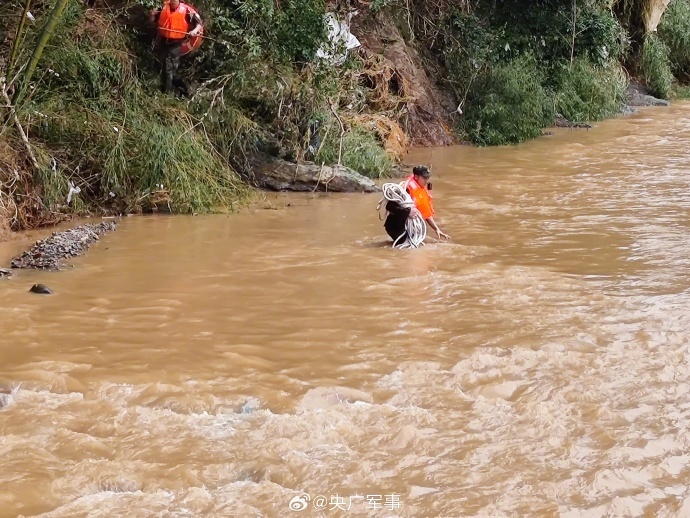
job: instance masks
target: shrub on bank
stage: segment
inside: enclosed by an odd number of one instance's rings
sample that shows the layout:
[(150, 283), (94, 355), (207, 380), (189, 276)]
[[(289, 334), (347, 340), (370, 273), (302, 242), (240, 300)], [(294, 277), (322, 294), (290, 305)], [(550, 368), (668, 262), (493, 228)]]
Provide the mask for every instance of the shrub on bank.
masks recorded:
[(444, 61), (448, 74), (448, 83), (454, 90), (464, 112), (458, 126), (464, 138), (481, 145), (518, 143), (541, 135), (542, 128), (551, 124), (555, 110), (572, 121), (597, 120), (617, 113), (623, 100), (626, 81), (615, 61), (625, 54), (630, 44), (625, 31), (610, 9), (599, 2), (576, 2), (564, 1), (527, 3), (516, 0), (504, 0), (500, 2), (480, 2), (471, 10), (453, 9), (444, 19)]
[(671, 0), (662, 18), (658, 28), (658, 33), (659, 37), (666, 45), (669, 49), (669, 58), (673, 72), (678, 79), (682, 80), (686, 80), (690, 79), (690, 0)]
[(618, 113), (624, 101), (627, 79), (618, 63), (610, 61), (601, 67), (591, 62), (586, 58), (577, 58), (570, 67), (564, 63), (557, 77), (557, 91), (555, 97), (555, 107), (557, 112), (563, 115), (566, 119), (579, 122), (600, 120)]
[(127, 211), (163, 205), (175, 212), (202, 212), (230, 206), (248, 197), (249, 189), (212, 143), (199, 120), (174, 99), (155, 93), (156, 77), (136, 69), (136, 58), (129, 49), (132, 44), (115, 23), (92, 11), (83, 19), (81, 10), (72, 4), (42, 60), (32, 94), (19, 110), (43, 163), (39, 187), (45, 205), (52, 211), (64, 210), (70, 185), (80, 189), (79, 193), (73, 194), (69, 208), (74, 211), (96, 211), (103, 207)]
[[(392, 161), (373, 132), (360, 126), (354, 126), (347, 130), (343, 137), (341, 164), (369, 177), (376, 179), (389, 176), (392, 172)], [(332, 127), (327, 138), (324, 142), (315, 158), (316, 163), (336, 164), (338, 160), (340, 145), (339, 127)]]
[(670, 97), (674, 77), (671, 68), (671, 64), (669, 58), (669, 47), (655, 34), (649, 34), (644, 41), (641, 60), (641, 68), (643, 75), (651, 94), (659, 98), (666, 99)]
[(543, 77), (533, 57), (523, 56), (509, 63), (496, 65), (486, 69), (470, 87), (460, 128), (464, 136), (473, 142), (482, 145), (515, 144), (541, 135), (542, 128), (552, 123), (554, 115), (552, 102), (542, 85)]
[[(238, 7), (219, 0), (199, 0), (211, 38), (206, 40), (199, 53), (182, 63), (197, 90), (192, 102), (182, 102), (158, 92), (158, 65), (151, 56), (149, 38), (142, 32), (146, 9), (161, 5), (153, 0), (143, 0), (130, 8), (127, 27), (115, 21), (115, 10), (86, 10), (82, 3), (69, 1), (32, 78), (28, 96), (17, 109), (40, 158), (42, 171), (35, 177), (46, 206), (52, 211), (97, 211), (105, 206), (118, 210), (137, 210), (162, 199), (175, 212), (198, 212), (231, 205), (246, 198), (250, 191), (235, 171), (248, 172), (249, 156), (265, 141), (276, 141), (287, 158), (301, 159), (306, 149), (309, 120), (332, 104), (361, 107), (351, 100), (360, 86), (351, 59), (339, 69), (314, 59), (317, 49), (325, 42), (325, 0), (287, 0), (276, 5), (260, 0), (249, 0)], [(342, 163), (376, 178), (391, 173), (392, 161), (375, 134), (363, 128), (354, 128), (345, 135)], [(36, 7), (36, 24), (31, 25), (24, 39), (23, 60), (33, 48), (49, 10)], [(330, 141), (319, 158), (333, 164), (339, 157)], [(81, 189), (65, 207), (70, 185)], [(333, 129), (331, 139), (340, 132)]]
[(690, 100), (690, 86), (686, 86), (675, 84), (671, 96), (674, 99)]

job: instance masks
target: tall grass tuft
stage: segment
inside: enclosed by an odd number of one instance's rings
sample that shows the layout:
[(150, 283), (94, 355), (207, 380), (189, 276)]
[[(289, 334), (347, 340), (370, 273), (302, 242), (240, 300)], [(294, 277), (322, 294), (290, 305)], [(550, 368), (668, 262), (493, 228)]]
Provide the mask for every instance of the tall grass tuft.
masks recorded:
[[(40, 174), (45, 203), (53, 210), (93, 212), (105, 207), (119, 211), (137, 211), (157, 207), (161, 199), (173, 212), (205, 212), (230, 207), (248, 198), (250, 190), (231, 166), (232, 152), (237, 149), (233, 140), (247, 141), (253, 128), (238, 118), (231, 108), (225, 108), (219, 120), (197, 117), (181, 103), (169, 97), (152, 93), (147, 86), (145, 73), (136, 69), (136, 58), (129, 50), (129, 42), (116, 25), (91, 12), (69, 33), (63, 26), (41, 64), (41, 79), (28, 103), (21, 107), (23, 117), (34, 141), (49, 151), (55, 161)], [(66, 208), (66, 198), (70, 182), (81, 190)], [(82, 18), (70, 11), (66, 19), (75, 23)], [(207, 130), (208, 123), (214, 124), (212, 134), (218, 138), (212, 138)]]
[[(343, 136), (341, 164), (369, 177), (376, 179), (391, 176), (393, 163), (377, 137), (372, 131), (360, 126), (351, 126)], [(340, 146), (340, 130), (332, 127), (315, 158), (318, 163), (334, 164), (338, 162)]]
[(659, 37), (666, 45), (669, 49), (669, 58), (673, 72), (678, 79), (686, 81), (690, 79), (690, 0), (671, 0), (662, 18), (658, 28), (658, 33)]
[(579, 58), (574, 61), (572, 68), (564, 65), (557, 77), (557, 92), (555, 98), (556, 111), (564, 116), (568, 120), (581, 122), (602, 120), (618, 113), (624, 101), (627, 79), (621, 67), (615, 62), (609, 62), (604, 66), (598, 66), (592, 63), (586, 58)]
[(653, 95), (660, 98), (667, 99), (670, 97), (674, 77), (671, 69), (671, 65), (669, 57), (669, 47), (655, 34), (649, 34), (646, 38), (642, 51), (641, 68), (648, 88)]

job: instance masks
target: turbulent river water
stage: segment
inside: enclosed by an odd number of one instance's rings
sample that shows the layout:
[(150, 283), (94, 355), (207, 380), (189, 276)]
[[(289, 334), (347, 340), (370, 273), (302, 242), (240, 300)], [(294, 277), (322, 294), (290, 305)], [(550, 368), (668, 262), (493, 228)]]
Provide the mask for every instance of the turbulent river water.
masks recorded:
[[(690, 151), (690, 104), (679, 104), (597, 124), (592, 130), (565, 130), (517, 147), (481, 149), (466, 147), (412, 150), (407, 162), (432, 165), (437, 222), (454, 239), (412, 251), (392, 250), (375, 211), (378, 195), (271, 195), (263, 206), (232, 216), (126, 218), (68, 270), (56, 273), (23, 271), (0, 283), (0, 386), (11, 392), (0, 396), (0, 516), (91, 517), (399, 516), (404, 517), (539, 516), (690, 516)], [(36, 234), (0, 246), (1, 266), (36, 238)], [(51, 286), (53, 296), (34, 295), (27, 289), (37, 281)]]

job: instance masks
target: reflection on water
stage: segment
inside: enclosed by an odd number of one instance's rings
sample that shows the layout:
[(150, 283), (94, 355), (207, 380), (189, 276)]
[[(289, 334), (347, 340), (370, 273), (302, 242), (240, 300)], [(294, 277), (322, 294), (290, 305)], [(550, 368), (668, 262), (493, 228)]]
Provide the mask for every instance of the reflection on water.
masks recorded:
[[(690, 128), (690, 105), (681, 105), (602, 123), (590, 131), (559, 130), (556, 135), (515, 147), (481, 149), (465, 147), (413, 151), (409, 162), (433, 165), (437, 217), (454, 240), (409, 251), (391, 250), (375, 211), (378, 195), (268, 196), (277, 210), (258, 209), (234, 216), (126, 218), (71, 269), (60, 272), (20, 272), (10, 281), (0, 280), (0, 386), (12, 389), (0, 397), (0, 446), (4, 468), (0, 474), (0, 507), (7, 516), (346, 516), (669, 516), (690, 516), (690, 426), (689, 275), (690, 177), (685, 136)], [(37, 281), (51, 286), (56, 295), (41, 298), (27, 292)], [(27, 242), (2, 244), (3, 264)]]

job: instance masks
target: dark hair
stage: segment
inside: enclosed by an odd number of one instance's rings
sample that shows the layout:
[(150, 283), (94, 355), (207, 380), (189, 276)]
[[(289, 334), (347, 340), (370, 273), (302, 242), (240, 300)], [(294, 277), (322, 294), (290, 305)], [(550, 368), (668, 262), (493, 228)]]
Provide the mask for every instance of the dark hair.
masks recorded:
[(419, 166), (415, 166), (413, 169), (413, 174), (417, 176), (421, 176), (427, 178), (428, 178), (432, 175), (426, 166), (421, 165)]

